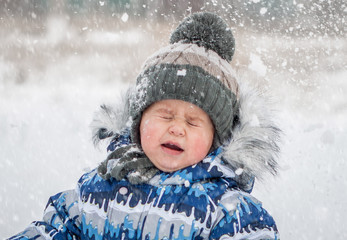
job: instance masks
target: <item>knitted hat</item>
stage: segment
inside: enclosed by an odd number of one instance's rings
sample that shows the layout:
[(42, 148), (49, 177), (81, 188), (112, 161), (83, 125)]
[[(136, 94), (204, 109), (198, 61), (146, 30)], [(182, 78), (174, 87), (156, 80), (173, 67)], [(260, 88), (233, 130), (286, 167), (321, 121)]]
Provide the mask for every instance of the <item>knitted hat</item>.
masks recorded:
[(204, 110), (209, 116), (214, 124), (215, 132), (213, 147), (217, 147), (228, 142), (232, 137), (232, 127), (238, 113), (238, 85), (233, 71), (229, 63), (233, 57), (235, 43), (234, 38), (230, 29), (224, 21), (217, 15), (210, 13), (196, 13), (184, 19), (183, 21), (171, 35), (170, 45), (161, 49), (155, 53), (145, 61), (141, 74), (137, 77), (136, 88), (133, 95), (130, 99), (130, 115), (132, 119), (131, 132), (132, 142), (140, 144), (139, 127), (143, 111), (152, 104), (158, 101), (169, 99), (177, 99), (192, 103)]

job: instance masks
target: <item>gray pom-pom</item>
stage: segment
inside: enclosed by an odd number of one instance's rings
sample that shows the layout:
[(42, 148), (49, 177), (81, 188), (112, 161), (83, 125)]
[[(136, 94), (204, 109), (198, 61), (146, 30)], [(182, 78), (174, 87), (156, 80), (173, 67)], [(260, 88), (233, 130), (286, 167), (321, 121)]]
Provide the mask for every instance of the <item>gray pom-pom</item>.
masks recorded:
[(172, 44), (177, 42), (190, 43), (196, 44), (201, 47), (205, 47), (207, 49), (215, 51), (219, 56), (226, 60), (230, 62), (232, 59), (235, 49), (235, 40), (232, 33), (230, 29), (224, 20), (217, 15), (212, 13), (208, 13), (196, 13), (184, 19), (172, 34), (170, 39), (170, 43)]

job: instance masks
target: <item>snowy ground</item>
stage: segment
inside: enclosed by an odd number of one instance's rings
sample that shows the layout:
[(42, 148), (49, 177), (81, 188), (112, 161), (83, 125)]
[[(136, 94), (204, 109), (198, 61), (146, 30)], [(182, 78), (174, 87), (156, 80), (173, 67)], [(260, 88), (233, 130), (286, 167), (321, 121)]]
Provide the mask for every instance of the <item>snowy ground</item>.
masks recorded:
[[(106, 155), (104, 149), (93, 149), (89, 126), (94, 112), (101, 103), (117, 101), (117, 94), (129, 85), (129, 79), (133, 80), (146, 57), (165, 42), (158, 35), (168, 38), (167, 31), (160, 33), (135, 27), (112, 32), (95, 30), (83, 26), (75, 27), (60, 19), (54, 19), (47, 24), (47, 31), (37, 34), (30, 34), (15, 30), (7, 31), (0, 47), (0, 204), (1, 208), (0, 223), (0, 238), (8, 237), (23, 229), (32, 221), (40, 219), (48, 197), (60, 191), (74, 187), (80, 175), (87, 169), (95, 167)], [(272, 94), (278, 113), (279, 123), (285, 133), (281, 161), (281, 170), (279, 176), (255, 185), (254, 195), (260, 199), (276, 220), (283, 239), (347, 239), (347, 231), (345, 227), (345, 215), (347, 211), (347, 152), (346, 148), (347, 136), (347, 58), (347, 40), (323, 37), (297, 39), (286, 37), (257, 35), (236, 29), (237, 53), (232, 63), (246, 81), (251, 76), (255, 77), (257, 82)]]

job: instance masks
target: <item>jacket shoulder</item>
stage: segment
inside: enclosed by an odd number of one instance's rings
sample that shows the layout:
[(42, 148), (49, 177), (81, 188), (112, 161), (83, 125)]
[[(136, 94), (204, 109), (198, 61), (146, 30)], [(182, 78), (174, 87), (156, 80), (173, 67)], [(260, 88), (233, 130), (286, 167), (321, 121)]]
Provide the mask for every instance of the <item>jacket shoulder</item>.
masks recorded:
[(264, 209), (261, 202), (246, 192), (235, 190), (229, 190), (222, 197), (218, 205), (220, 213), (215, 225), (211, 233), (211, 239), (218, 239), (224, 237), (242, 237), (246, 239), (250, 238), (253, 239), (279, 239), (277, 227), (275, 222), (271, 215)]

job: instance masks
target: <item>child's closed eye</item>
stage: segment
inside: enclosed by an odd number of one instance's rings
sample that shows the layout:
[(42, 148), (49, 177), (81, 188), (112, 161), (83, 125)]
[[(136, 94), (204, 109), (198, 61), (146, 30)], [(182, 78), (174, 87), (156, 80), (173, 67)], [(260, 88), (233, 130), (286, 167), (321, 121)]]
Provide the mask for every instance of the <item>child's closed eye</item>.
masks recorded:
[(199, 121), (195, 120), (187, 120), (188, 125), (195, 127), (199, 127), (200, 126)]
[(191, 126), (196, 127), (198, 127), (198, 125), (194, 123), (190, 122), (186, 122)]
[(163, 114), (159, 115), (159, 118), (166, 120), (172, 120), (174, 118), (173, 115), (167, 114)]

